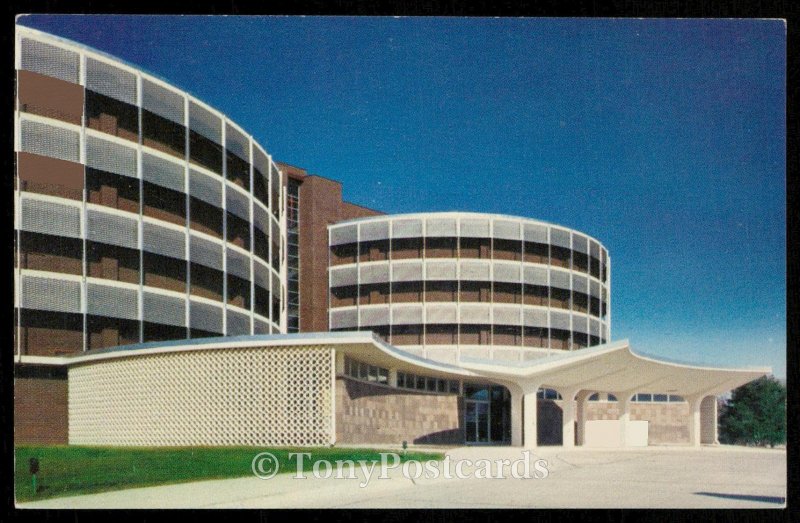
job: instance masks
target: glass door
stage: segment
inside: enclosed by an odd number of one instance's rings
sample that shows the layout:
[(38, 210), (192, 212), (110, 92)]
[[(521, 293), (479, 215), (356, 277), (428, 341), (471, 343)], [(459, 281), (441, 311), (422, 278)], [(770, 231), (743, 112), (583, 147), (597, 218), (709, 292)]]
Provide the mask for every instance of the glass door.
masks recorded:
[(489, 443), (490, 439), (490, 405), (488, 401), (467, 399), (465, 402), (465, 437), (466, 443)]

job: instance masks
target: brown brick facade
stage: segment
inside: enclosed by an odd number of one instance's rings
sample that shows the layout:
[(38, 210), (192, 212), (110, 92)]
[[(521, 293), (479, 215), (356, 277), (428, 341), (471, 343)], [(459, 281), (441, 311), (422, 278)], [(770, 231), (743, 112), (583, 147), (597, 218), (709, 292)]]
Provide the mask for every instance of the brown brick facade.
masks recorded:
[[(648, 445), (664, 445), (689, 444), (689, 403), (667, 402), (641, 403), (632, 402), (630, 406), (630, 419), (648, 421)], [(562, 400), (540, 400), (538, 411), (538, 437), (540, 445), (561, 445)], [(586, 420), (618, 420), (619, 413), (618, 404), (614, 402), (586, 402)]]
[(20, 111), (56, 119), (80, 126), (84, 107), (84, 87), (62, 80), (26, 70), (17, 70), (17, 77), (18, 102)]
[[(672, 402), (637, 403), (630, 403), (630, 419), (648, 421), (648, 445), (678, 444), (689, 444), (689, 404)], [(617, 403), (589, 402), (587, 409), (587, 420), (617, 419), (619, 411)]]
[(63, 378), (16, 378), (14, 385), (14, 444), (68, 444), (67, 380)]
[(21, 190), (76, 200), (82, 200), (84, 181), (84, 165), (68, 161), (25, 152), (17, 152), (17, 167), (18, 179)]
[(342, 186), (340, 182), (314, 175), (310, 175), (303, 169), (286, 164), (278, 164), (285, 176), (300, 182), (299, 195), (299, 248), (300, 269), (299, 273), (300, 313), (300, 332), (328, 332), (328, 237), (327, 226), (340, 221), (383, 214), (342, 200)]
[(15, 341), (19, 343), (22, 355), (41, 356), (61, 356), (82, 351), (83, 345), (83, 319), (80, 314), (46, 311), (22, 310), (20, 320), (20, 326), (17, 330), (17, 337)]
[(337, 443), (360, 444), (401, 444), (403, 440), (411, 444), (436, 444), (459, 445), (464, 443), (463, 420), (463, 399), (453, 394), (443, 394), (421, 393), (367, 383), (340, 376), (336, 381), (336, 439)]

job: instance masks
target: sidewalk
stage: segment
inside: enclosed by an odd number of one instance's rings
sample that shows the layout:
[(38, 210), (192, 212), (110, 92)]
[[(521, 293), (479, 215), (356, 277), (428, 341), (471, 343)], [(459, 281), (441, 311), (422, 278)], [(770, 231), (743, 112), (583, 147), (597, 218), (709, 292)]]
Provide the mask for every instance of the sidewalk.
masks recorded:
[[(22, 504), (20, 508), (318, 508), (494, 507), (498, 508), (531, 507), (565, 508), (576, 507), (618, 508), (622, 507), (729, 508), (782, 508), (786, 494), (786, 450), (724, 447), (684, 447), (607, 450), (542, 447), (533, 452), (533, 460), (541, 458), (547, 461), (548, 477), (541, 479), (483, 479), (471, 477), (466, 479), (407, 479), (398, 468), (389, 470), (389, 479), (374, 478), (363, 488), (359, 487), (365, 477), (359, 472), (356, 479), (316, 479), (310, 471), (305, 479), (295, 479), (292, 471), (264, 481), (252, 476), (234, 479), (203, 481), (54, 499)], [(511, 447), (461, 447), (447, 451), (451, 461), (462, 459), (517, 460), (522, 456), (523, 449)]]

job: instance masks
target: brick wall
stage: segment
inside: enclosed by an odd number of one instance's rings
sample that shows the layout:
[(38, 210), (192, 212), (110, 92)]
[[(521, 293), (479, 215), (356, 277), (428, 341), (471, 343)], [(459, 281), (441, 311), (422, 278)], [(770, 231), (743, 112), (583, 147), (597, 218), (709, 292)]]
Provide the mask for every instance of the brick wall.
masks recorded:
[(463, 400), (456, 395), (421, 393), (366, 383), (340, 376), (336, 381), (336, 439), (337, 443), (366, 444), (401, 444), (404, 440), (414, 444), (464, 444), (463, 423)]
[(67, 444), (68, 436), (67, 383), (66, 378), (16, 378), (14, 385), (14, 444)]
[[(631, 403), (630, 410), (630, 419), (648, 421), (648, 445), (662, 445), (689, 444), (689, 407), (687, 403)], [(537, 417), (538, 425), (538, 440), (540, 445), (561, 445), (562, 437), (562, 400), (539, 400)], [(619, 411), (617, 402), (587, 402), (586, 413), (586, 420), (617, 420)]]
[(310, 174), (304, 169), (279, 162), (279, 166), (285, 175), (300, 182), (299, 195), (299, 240), (300, 274), (299, 284), (300, 300), (300, 332), (322, 332), (328, 330), (328, 240), (327, 225), (344, 220), (379, 215), (383, 213), (347, 202), (342, 200), (342, 186), (340, 182), (319, 176)]
[[(688, 403), (630, 403), (630, 420), (644, 420), (649, 422), (648, 433), (648, 445), (677, 444), (689, 444), (689, 408)], [(587, 420), (595, 420), (618, 419), (619, 408), (615, 402), (587, 402)]]
[[(453, 395), (440, 395), (420, 393), (371, 384), (339, 376), (336, 383), (336, 430), (337, 442), (357, 444), (382, 443), (400, 444), (404, 439), (410, 443), (463, 444), (463, 400)], [(648, 445), (689, 444), (689, 408), (687, 403), (631, 403), (630, 420), (645, 420), (649, 422)], [(562, 445), (562, 400), (538, 400), (537, 427), (539, 445)], [(588, 402), (586, 410), (587, 420), (618, 419), (618, 407), (616, 402)]]

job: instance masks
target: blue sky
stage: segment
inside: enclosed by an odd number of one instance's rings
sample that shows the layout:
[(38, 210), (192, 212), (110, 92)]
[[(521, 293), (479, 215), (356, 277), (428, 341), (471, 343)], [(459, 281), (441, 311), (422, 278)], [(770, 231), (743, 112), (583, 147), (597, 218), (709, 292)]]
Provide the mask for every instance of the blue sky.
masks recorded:
[(352, 18), (45, 16), (22, 17), (18, 22), (90, 45), (150, 71), (215, 106), (245, 128), (277, 159), (343, 182), (346, 199), (389, 213), (446, 210), (468, 210), (526, 216), (562, 224), (588, 233), (606, 244), (612, 258), (612, 338), (629, 338), (635, 350), (698, 363), (773, 367), (777, 377), (786, 377), (785, 180), (785, 27), (782, 21), (727, 20)]

